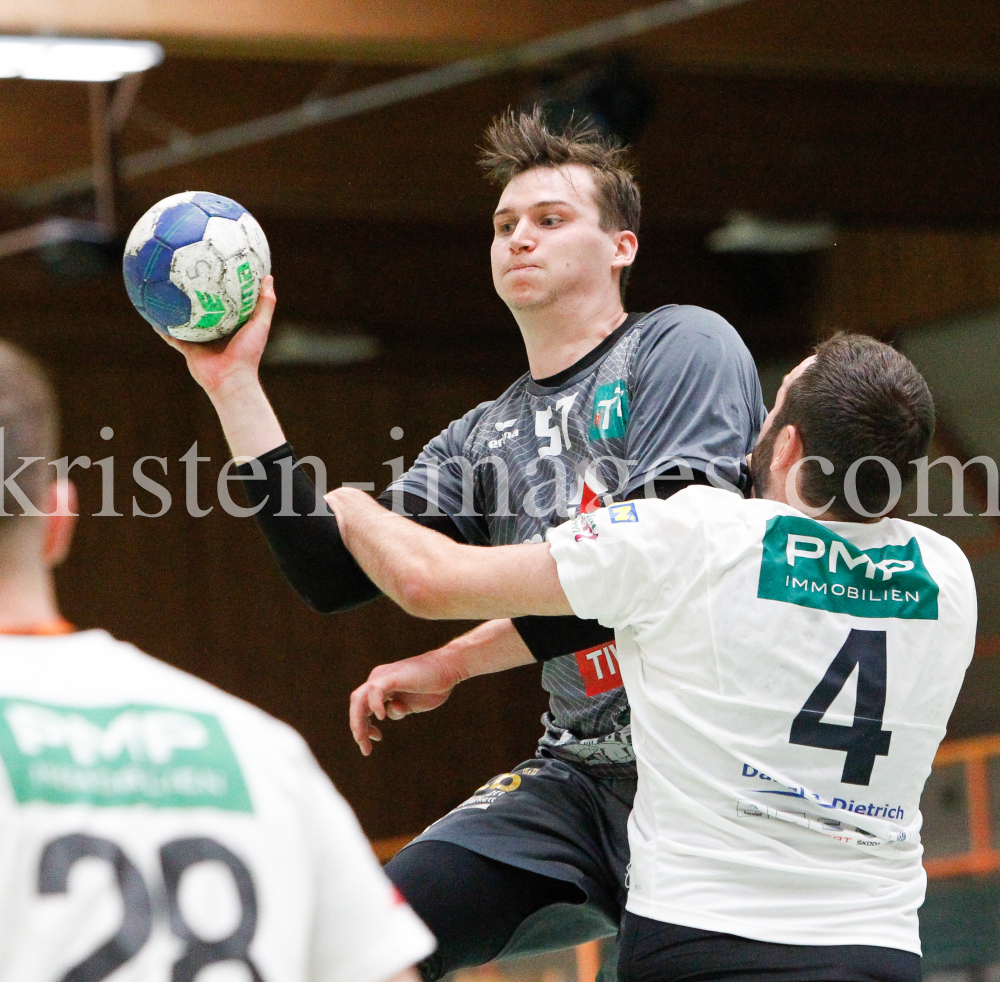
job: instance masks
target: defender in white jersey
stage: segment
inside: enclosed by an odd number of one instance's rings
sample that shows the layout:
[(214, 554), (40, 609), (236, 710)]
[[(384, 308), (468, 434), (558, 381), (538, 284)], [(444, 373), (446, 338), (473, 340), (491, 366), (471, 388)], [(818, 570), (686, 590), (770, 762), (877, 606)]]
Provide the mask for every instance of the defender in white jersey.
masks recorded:
[(838, 336), (787, 377), (751, 464), (760, 500), (746, 500), (713, 488), (690, 487), (668, 500), (617, 503), (551, 530), (545, 545), (474, 551), (409, 527), (359, 495), (338, 491), (331, 497), (348, 546), (384, 590), (417, 614), (440, 617), (554, 614), (569, 610), (615, 628), (618, 659), (631, 706), (639, 786), (629, 827), (632, 873), (618, 969), (622, 982), (696, 978), (778, 980), (917, 980), (920, 948), (917, 914), (925, 889), (920, 840), (919, 797), (973, 652), (976, 621), (975, 587), (968, 562), (953, 542), (923, 527), (884, 516), (898, 497), (898, 474), (925, 451), (933, 428), (933, 407), (926, 384), (906, 358), (872, 339)]
[(261, 711), (98, 630), (77, 632), (57, 615), (51, 572), (68, 550), (73, 524), (71, 486), (46, 474), (45, 460), (56, 456), (56, 412), (52, 392), (38, 365), (9, 345), (0, 343), (0, 419), (6, 475), (25, 457), (38, 460), (5, 486), (0, 532), (0, 897), (0, 977), (6, 982), (148, 982), (237, 979), (270, 982), (416, 982), (412, 966), (434, 948), (433, 938), (384, 876), (353, 814), (294, 731)]

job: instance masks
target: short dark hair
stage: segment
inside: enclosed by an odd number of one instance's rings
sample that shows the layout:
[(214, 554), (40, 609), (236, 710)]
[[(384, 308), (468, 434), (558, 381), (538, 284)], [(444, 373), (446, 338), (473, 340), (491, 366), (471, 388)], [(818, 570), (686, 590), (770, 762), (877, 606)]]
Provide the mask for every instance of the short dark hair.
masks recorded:
[[(835, 520), (856, 521), (859, 517), (844, 495), (844, 478), (852, 462), (870, 456), (884, 458), (905, 479), (910, 461), (925, 455), (935, 426), (935, 412), (932, 396), (922, 375), (905, 356), (887, 344), (865, 335), (839, 334), (820, 344), (815, 351), (815, 360), (787, 390), (782, 408), (771, 424), (774, 434), (789, 423), (797, 428), (805, 456), (823, 457), (834, 465), (833, 474), (824, 474), (818, 461), (808, 461), (802, 466), (800, 491), (805, 503), (818, 507), (835, 498), (829, 512)], [(857, 501), (869, 514), (884, 511), (890, 494), (889, 474), (879, 461), (865, 461), (856, 472)]]
[[(542, 106), (535, 106), (531, 112), (510, 110), (495, 119), (487, 129), (479, 162), (489, 180), (503, 188), (513, 179), (524, 172), (541, 167), (555, 168), (575, 164), (589, 168), (594, 179), (601, 228), (607, 232), (630, 231), (638, 235), (641, 209), (640, 192), (628, 159), (627, 149), (614, 140), (603, 135), (588, 117), (573, 117), (559, 133), (546, 127)], [(631, 266), (621, 269), (620, 288), (623, 299)]]
[[(16, 479), (17, 485), (37, 508), (42, 506), (44, 492), (54, 476), (45, 464), (56, 456), (58, 445), (59, 415), (55, 392), (47, 372), (39, 362), (11, 343), (0, 340), (0, 425), (3, 429), (3, 464), (5, 477), (12, 474), (21, 466), (21, 457), (39, 457), (44, 459), (26, 467)], [(3, 510), (10, 516), (20, 515), (24, 511), (7, 489), (2, 487)], [(12, 525), (12, 517), (0, 517), (0, 538), (5, 537)]]

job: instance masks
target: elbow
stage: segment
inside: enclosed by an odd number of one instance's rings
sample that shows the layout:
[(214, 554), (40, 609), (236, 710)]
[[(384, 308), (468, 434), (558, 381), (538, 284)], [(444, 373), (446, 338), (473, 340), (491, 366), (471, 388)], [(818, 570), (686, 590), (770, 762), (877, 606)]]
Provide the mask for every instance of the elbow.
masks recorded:
[(424, 619), (440, 619), (448, 616), (447, 605), (447, 597), (438, 584), (431, 570), (426, 566), (422, 566), (418, 569), (409, 571), (400, 584), (398, 594), (398, 602), (402, 609), (412, 616)]

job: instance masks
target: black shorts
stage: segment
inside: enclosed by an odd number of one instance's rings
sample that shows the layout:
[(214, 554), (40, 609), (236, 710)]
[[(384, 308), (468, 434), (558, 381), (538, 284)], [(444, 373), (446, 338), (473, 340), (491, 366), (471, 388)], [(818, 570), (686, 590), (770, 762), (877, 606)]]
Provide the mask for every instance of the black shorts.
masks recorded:
[(619, 982), (783, 982), (921, 982), (920, 957), (914, 953), (897, 949), (865, 945), (790, 945), (760, 941), (661, 922), (626, 912), (621, 926), (618, 971)]
[(579, 886), (587, 900), (570, 908), (561, 904), (550, 921), (531, 925), (531, 930), (513, 938), (502, 957), (518, 956), (576, 945), (584, 941), (617, 933), (627, 893), (625, 881), (629, 857), (627, 823), (636, 790), (635, 769), (623, 764), (621, 777), (597, 777), (584, 765), (573, 765), (553, 758), (529, 760), (486, 783), (471, 797), (427, 829), (415, 842), (430, 840), (448, 842), (494, 860)]

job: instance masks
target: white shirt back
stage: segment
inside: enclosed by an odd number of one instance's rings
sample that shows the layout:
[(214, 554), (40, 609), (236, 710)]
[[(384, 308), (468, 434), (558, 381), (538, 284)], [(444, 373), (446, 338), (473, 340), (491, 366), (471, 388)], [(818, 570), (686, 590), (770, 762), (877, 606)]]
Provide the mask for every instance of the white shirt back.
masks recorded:
[(293, 730), (255, 708), (98, 631), (87, 631), (60, 637), (0, 637), (0, 959), (0, 977), (7, 982), (54, 982), (72, 971), (75, 982), (97, 982), (112, 975), (116, 982), (202, 982), (382, 982), (424, 957), (434, 948), (433, 938), (381, 871), (354, 816)]
[(548, 532), (561, 582), (575, 613), (616, 628), (617, 661), (632, 707), (633, 738), (639, 767), (639, 789), (629, 827), (631, 851), (629, 910), (653, 919), (774, 942), (794, 944), (871, 944), (920, 952), (917, 917), (926, 884), (921, 862), (919, 797), (973, 652), (976, 620), (975, 588), (968, 562), (953, 542), (923, 527), (891, 518), (871, 524), (814, 522), (789, 506), (766, 500), (746, 501), (726, 491), (694, 486), (665, 501), (643, 500), (614, 505)]

